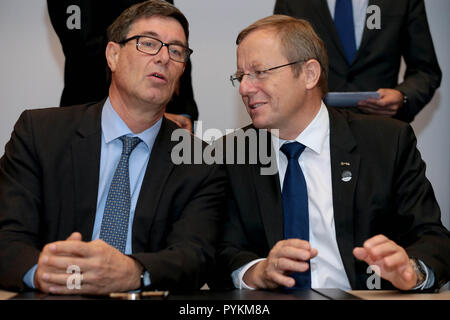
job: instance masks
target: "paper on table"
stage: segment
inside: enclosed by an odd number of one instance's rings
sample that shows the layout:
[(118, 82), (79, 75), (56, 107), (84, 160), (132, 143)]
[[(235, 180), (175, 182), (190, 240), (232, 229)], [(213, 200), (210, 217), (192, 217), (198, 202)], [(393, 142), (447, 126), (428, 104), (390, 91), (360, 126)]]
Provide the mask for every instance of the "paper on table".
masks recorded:
[(359, 101), (363, 101), (370, 98), (373, 99), (379, 99), (381, 95), (377, 92), (331, 92), (326, 95), (324, 100), (325, 104), (329, 106), (336, 107), (356, 107)]

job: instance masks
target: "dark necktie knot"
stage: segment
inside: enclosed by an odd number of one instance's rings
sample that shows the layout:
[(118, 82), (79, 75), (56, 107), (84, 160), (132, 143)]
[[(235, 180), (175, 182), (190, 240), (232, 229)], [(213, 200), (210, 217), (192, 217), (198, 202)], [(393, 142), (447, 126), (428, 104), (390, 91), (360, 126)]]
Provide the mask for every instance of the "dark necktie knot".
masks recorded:
[(303, 151), (305, 150), (305, 146), (302, 144), (298, 142), (290, 142), (292, 143), (287, 143), (283, 145), (280, 149), (286, 156), (289, 160), (293, 159), (298, 160), (298, 159)]
[(123, 145), (122, 154), (124, 154), (127, 156), (129, 156), (134, 149), (141, 141), (142, 140), (138, 137), (134, 137), (122, 136), (119, 139), (122, 141)]

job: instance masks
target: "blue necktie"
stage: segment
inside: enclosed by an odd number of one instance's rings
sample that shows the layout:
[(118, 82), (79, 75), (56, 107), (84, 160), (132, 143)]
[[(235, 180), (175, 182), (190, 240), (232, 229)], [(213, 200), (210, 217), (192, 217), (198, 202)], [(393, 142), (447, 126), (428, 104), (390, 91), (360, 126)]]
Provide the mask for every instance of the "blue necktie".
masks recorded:
[[(289, 239), (296, 238), (309, 241), (309, 225), (308, 198), (306, 181), (298, 161), (299, 157), (306, 147), (298, 142), (286, 143), (281, 147), (281, 151), (285, 154), (288, 160), (288, 165), (284, 179), (282, 195), (284, 219), (284, 238)], [(296, 288), (311, 288), (311, 273), (309, 268), (306, 272), (296, 272), (291, 275), (296, 281)]]
[(131, 153), (134, 149), (141, 141), (139, 137), (129, 137), (123, 136), (119, 138), (123, 144), (122, 154), (118, 165), (114, 174), (108, 194), (104, 211), (100, 233), (100, 238), (123, 253), (125, 252), (128, 228), (129, 218), (131, 203), (130, 189), (129, 172), (129, 158)]
[(346, 56), (348, 63), (351, 64), (356, 54), (356, 41), (353, 14), (352, 0), (336, 0), (334, 22), (343, 46)]

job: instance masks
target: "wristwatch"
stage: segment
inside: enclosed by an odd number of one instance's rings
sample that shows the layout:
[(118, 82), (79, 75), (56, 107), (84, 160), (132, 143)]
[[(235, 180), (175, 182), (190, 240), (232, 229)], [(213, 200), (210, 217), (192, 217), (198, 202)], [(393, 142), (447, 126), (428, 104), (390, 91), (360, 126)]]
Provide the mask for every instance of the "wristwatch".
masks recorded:
[(410, 262), (416, 274), (417, 278), (417, 282), (415, 287), (422, 285), (426, 278), (426, 273), (422, 266), (416, 258), (410, 258)]

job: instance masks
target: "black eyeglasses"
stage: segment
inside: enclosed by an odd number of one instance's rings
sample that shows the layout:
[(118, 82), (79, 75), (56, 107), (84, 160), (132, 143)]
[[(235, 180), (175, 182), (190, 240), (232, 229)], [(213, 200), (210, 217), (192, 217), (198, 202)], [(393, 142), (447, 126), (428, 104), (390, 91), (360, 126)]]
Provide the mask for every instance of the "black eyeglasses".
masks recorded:
[(167, 47), (170, 59), (174, 60), (174, 61), (183, 63), (187, 62), (190, 56), (193, 52), (193, 50), (189, 48), (179, 44), (169, 44), (165, 43), (158, 39), (147, 36), (137, 35), (119, 42), (119, 44), (124, 44), (132, 40), (136, 39), (136, 49), (141, 52), (151, 55), (155, 55), (158, 54), (162, 47), (165, 46)]
[(295, 64), (302, 62), (308, 61), (310, 59), (303, 59), (281, 65), (262, 70), (257, 70), (253, 72), (249, 73), (237, 72), (233, 75), (230, 76), (230, 80), (232, 84), (234, 87), (239, 86), (239, 85), (242, 80), (244, 76), (248, 76), (250, 80), (255, 81), (259, 81), (264, 80), (266, 76), (268, 71), (270, 71)]

